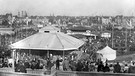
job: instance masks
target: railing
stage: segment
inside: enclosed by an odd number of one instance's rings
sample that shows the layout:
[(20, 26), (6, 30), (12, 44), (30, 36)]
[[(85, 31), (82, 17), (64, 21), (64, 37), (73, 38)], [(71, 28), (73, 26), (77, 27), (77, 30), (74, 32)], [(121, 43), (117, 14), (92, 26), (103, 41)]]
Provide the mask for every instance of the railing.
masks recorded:
[(11, 72), (0, 72), (0, 76), (47, 76), (45, 75), (39, 75), (31, 74), (23, 73)]
[(35, 69), (36, 72), (32, 74), (33, 73), (23, 73), (11, 72), (11, 69), (9, 69), (5, 72), (4, 73), (5, 69), (4, 67), (3, 72), (2, 71), (1, 69), (0, 72), (0, 76), (135, 76), (135, 74), (131, 73), (109, 73), (105, 72), (107, 73), (101, 72), (84, 72), (80, 71), (82, 72), (72, 71), (54, 71), (56, 72), (52, 75), (53, 74), (49, 75), (39, 74), (43, 71), (39, 70), (39, 72), (36, 70)]
[(13, 72), (15, 71), (11, 68), (0, 68), (0, 76), (55, 76), (56, 70), (53, 70), (52, 72), (45, 69), (35, 69), (33, 70), (29, 68), (27, 69), (27, 73)]
[(96, 72), (83, 72), (69, 71), (70, 72), (64, 71), (57, 71), (56, 74), (56, 76), (135, 76), (135, 74), (127, 73), (110, 73)]

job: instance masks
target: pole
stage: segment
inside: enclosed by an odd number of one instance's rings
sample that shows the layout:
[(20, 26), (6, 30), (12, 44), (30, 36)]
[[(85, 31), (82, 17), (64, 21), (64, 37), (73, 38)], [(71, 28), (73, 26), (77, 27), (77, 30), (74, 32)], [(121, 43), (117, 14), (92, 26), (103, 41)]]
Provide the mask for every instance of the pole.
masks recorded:
[(13, 58), (12, 67), (13, 71), (15, 68), (14, 64), (15, 60), (15, 50), (12, 50), (12, 60)]
[(1, 45), (1, 32), (0, 34), (0, 47)]
[(114, 30), (114, 25), (113, 23), (112, 30), (112, 49), (114, 44), (113, 42), (113, 38)]
[(47, 51), (47, 58), (49, 58), (49, 51)]
[(127, 50), (127, 34), (128, 32), (126, 27), (126, 32), (125, 39), (126, 37), (125, 42), (125, 46)]
[(63, 51), (63, 61), (66, 59), (64, 58), (65, 56), (64, 50)]

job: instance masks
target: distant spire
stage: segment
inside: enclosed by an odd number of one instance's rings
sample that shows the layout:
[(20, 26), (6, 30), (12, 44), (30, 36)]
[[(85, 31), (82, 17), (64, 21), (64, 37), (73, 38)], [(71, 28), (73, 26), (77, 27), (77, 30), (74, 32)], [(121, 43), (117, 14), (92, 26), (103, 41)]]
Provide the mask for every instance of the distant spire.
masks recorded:
[(54, 18), (54, 13), (52, 15)]
[(50, 15), (51, 17), (51, 12)]
[(18, 17), (20, 17), (20, 12), (18, 12)]
[(22, 12), (22, 18), (24, 15), (23, 10)]

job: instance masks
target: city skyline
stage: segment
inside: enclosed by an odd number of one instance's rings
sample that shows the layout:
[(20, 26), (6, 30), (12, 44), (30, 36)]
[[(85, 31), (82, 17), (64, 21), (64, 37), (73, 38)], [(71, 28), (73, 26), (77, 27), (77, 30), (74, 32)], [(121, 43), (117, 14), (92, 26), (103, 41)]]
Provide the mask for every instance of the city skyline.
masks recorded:
[(74, 16), (83, 16), (100, 15), (106, 15), (110, 16), (119, 15), (126, 15), (131, 16), (131, 15), (135, 16), (135, 0), (0, 0), (0, 14), (11, 13), (15, 14), (16, 15), (19, 13), (17, 12), (26, 11), (27, 11), (28, 15), (37, 15), (46, 16), (51, 14), (52, 15), (57, 15)]

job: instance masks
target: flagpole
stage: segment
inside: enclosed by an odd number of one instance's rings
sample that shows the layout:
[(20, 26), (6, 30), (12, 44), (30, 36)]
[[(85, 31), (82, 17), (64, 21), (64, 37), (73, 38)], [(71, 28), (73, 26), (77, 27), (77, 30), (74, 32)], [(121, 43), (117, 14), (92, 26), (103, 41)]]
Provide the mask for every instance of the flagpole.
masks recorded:
[(127, 29), (126, 27), (126, 32), (125, 39), (126, 37), (125, 42), (125, 47), (127, 50)]
[(113, 45), (113, 40), (114, 28), (114, 24), (113, 22), (112, 31), (112, 49), (113, 47), (114, 43)]

